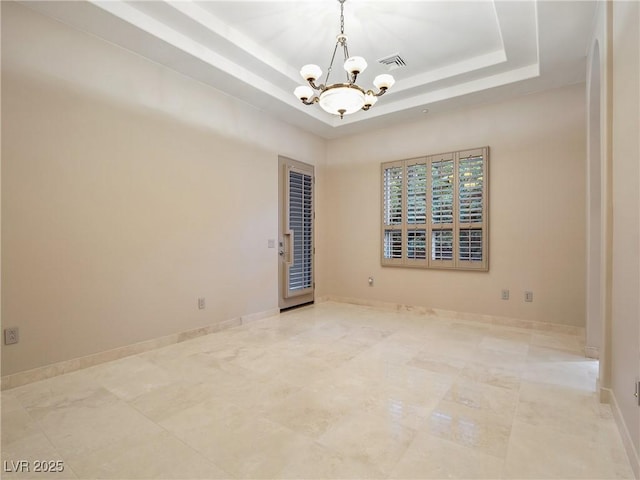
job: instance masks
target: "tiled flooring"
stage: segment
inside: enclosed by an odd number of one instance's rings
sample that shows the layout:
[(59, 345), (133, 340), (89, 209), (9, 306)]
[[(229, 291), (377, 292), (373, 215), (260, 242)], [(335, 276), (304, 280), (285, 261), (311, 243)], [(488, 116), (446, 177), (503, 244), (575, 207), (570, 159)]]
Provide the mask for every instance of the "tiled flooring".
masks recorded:
[[(581, 341), (573, 336), (327, 302), (128, 358), (2, 392), (2, 461), (24, 460), (64, 460), (65, 472), (48, 476), (58, 478), (456, 478), (633, 478), (610, 408), (597, 402), (594, 394), (598, 363), (581, 356)], [(3, 478), (48, 478), (32, 472), (28, 474), (4, 473)]]

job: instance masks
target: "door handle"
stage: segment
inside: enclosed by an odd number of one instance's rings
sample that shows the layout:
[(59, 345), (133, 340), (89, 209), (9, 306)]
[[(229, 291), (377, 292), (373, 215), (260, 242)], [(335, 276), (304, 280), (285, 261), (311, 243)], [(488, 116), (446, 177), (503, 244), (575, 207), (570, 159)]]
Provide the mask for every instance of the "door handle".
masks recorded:
[(284, 256), (284, 252), (285, 254), (284, 250), (281, 249), (279, 252), (279, 253), (280, 256)]
[(285, 240), (286, 238), (285, 248), (282, 249), (280, 255), (285, 257), (285, 262), (290, 265), (293, 264), (294, 259), (293, 256), (294, 232), (290, 230), (284, 234)]

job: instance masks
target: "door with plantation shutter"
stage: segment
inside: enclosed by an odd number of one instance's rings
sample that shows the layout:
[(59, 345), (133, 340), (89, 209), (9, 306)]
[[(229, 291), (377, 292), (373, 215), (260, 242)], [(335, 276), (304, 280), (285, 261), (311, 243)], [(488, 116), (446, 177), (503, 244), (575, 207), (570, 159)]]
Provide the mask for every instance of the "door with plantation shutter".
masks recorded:
[(314, 301), (314, 171), (312, 166), (286, 158), (279, 157), (280, 174), (279, 269), (279, 308), (287, 308)]

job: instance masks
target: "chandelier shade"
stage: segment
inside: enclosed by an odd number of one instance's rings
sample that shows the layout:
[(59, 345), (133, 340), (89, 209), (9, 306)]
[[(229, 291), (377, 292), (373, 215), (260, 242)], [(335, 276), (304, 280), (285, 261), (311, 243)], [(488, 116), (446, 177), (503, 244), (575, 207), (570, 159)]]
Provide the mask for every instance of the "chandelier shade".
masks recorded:
[(348, 73), (353, 74), (359, 74), (363, 72), (367, 68), (367, 64), (366, 60), (362, 57), (354, 56), (347, 59), (344, 64), (344, 68)]
[(319, 98), (319, 104), (322, 109), (329, 113), (342, 116), (345, 114), (351, 114), (363, 108), (365, 104), (365, 93), (361, 88), (356, 85), (348, 84), (335, 84), (326, 88)]
[(367, 92), (365, 95), (365, 106), (368, 105), (369, 107), (374, 105), (377, 101), (377, 97), (376, 96), (372, 94)]
[(316, 65), (312, 64), (307, 64), (309, 65), (304, 65), (301, 69), (300, 73), (304, 80), (309, 81), (309, 80), (314, 81), (322, 76), (322, 71), (320, 67)]
[(390, 88), (394, 85), (395, 81), (394, 76), (387, 74), (383, 74), (376, 76), (373, 82), (374, 86), (379, 89), (386, 89)]
[(310, 86), (304, 85), (302, 85), (297, 87), (294, 91), (294, 93), (298, 99), (302, 100), (304, 99), (305, 100), (313, 97), (314, 93), (314, 91)]
[[(340, 33), (336, 38), (336, 42), (324, 83), (316, 84), (322, 75), (322, 70), (318, 65), (312, 64), (304, 65), (300, 71), (300, 76), (309, 84), (298, 86), (294, 91), (295, 96), (306, 105), (311, 105), (318, 103), (322, 109), (331, 114), (338, 115), (343, 118), (345, 114), (351, 114), (361, 110), (369, 110), (377, 101), (395, 82), (393, 76), (386, 74), (382, 74), (375, 77), (373, 84), (378, 91), (366, 90), (356, 83), (358, 75), (365, 71), (368, 65), (365, 59), (359, 56), (349, 56), (347, 44), (347, 37), (344, 33), (344, 4), (346, 0), (337, 0), (340, 4)], [(346, 82), (342, 83), (329, 83), (329, 77), (332, 71), (336, 54), (340, 47), (344, 53), (344, 69), (347, 75)]]

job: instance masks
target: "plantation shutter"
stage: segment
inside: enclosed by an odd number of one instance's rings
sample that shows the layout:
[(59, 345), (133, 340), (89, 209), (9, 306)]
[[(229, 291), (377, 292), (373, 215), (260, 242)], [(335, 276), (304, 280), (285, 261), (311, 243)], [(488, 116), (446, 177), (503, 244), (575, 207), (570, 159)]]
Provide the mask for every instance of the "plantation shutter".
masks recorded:
[(386, 265), (473, 270), (488, 270), (488, 196), (487, 192), (488, 156), (488, 147), (468, 151), (454, 152), (414, 159), (383, 163), (381, 167), (382, 189), (382, 248), (381, 263)]
[(406, 219), (407, 229), (406, 260), (414, 265), (427, 262), (427, 230), (426, 226), (427, 218), (427, 164), (425, 159), (407, 162), (406, 171), (407, 182), (406, 193), (407, 204)]
[(430, 157), (431, 212), (430, 247), (430, 265), (436, 267), (451, 267), (454, 263), (453, 253), (454, 245), (454, 206), (455, 190), (454, 175), (455, 171), (453, 154), (447, 154)]
[(389, 265), (402, 263), (403, 253), (403, 208), (404, 186), (404, 169), (401, 161), (383, 165), (382, 173), (383, 183), (382, 195), (383, 211), (383, 240), (382, 263)]
[(458, 242), (457, 267), (486, 269), (486, 222), (485, 191), (486, 149), (459, 152), (458, 165)]
[(313, 290), (313, 240), (312, 236), (313, 214), (313, 177), (306, 172), (289, 167), (288, 173), (288, 233), (291, 244), (289, 256), (287, 278), (287, 297), (307, 294)]
[(426, 224), (426, 199), (427, 190), (426, 186), (427, 174), (427, 168), (426, 163), (420, 163), (407, 165), (407, 223), (413, 225), (422, 225)]

